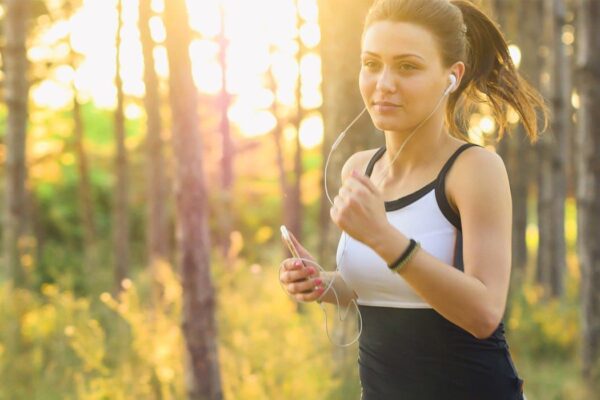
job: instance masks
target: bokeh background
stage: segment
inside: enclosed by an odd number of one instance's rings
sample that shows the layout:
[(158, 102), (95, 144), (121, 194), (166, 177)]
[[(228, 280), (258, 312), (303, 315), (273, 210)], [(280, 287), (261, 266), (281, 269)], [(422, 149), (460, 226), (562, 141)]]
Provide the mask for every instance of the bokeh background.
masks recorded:
[[(277, 278), (280, 262), (289, 256), (279, 237), (279, 227), (283, 222), (326, 269), (335, 270), (335, 251), (341, 231), (329, 220), (329, 206), (323, 187), (325, 159), (339, 132), (364, 108), (358, 90), (360, 35), (369, 0), (1, 0), (0, 144), (2, 207), (2, 263), (0, 283), (0, 399), (359, 399), (357, 345), (336, 348), (330, 341), (346, 343), (357, 335), (357, 315), (351, 308), (343, 322), (332, 305), (298, 304), (281, 290)], [(549, 127), (536, 144), (528, 143), (517, 115), (509, 109), (510, 132), (499, 142), (489, 107), (482, 103), (471, 115), (465, 131), (471, 140), (501, 154), (509, 172), (513, 202), (513, 260), (509, 300), (504, 320), (512, 355), (529, 400), (600, 399), (600, 208), (600, 0), (480, 0), (478, 4), (501, 26), (518, 69), (545, 97), (552, 114)], [(381, 146), (384, 138), (364, 115), (331, 157), (327, 176), (331, 194), (338, 192), (342, 163), (355, 151)]]

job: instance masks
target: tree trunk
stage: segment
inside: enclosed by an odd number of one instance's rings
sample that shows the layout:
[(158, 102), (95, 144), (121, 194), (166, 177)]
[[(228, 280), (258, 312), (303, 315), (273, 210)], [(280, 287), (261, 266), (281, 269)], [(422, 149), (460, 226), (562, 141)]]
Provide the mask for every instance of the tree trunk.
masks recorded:
[(549, 296), (558, 297), (563, 293), (564, 272), (566, 268), (566, 253), (564, 222), (565, 216), (566, 182), (566, 156), (567, 136), (566, 128), (569, 114), (570, 96), (564, 84), (568, 70), (564, 69), (565, 47), (561, 40), (564, 21), (564, 6), (561, 0), (556, 0), (552, 2), (544, 2), (545, 30), (545, 39), (551, 49), (546, 56), (546, 69), (550, 75), (543, 88), (546, 97), (551, 99), (553, 115), (549, 132), (541, 137), (538, 146), (540, 169), (539, 173), (538, 212), (539, 240), (537, 274), (537, 279), (546, 289)]
[[(282, 119), (276, 99), (275, 99), (271, 107), (271, 111), (276, 119), (276, 124), (272, 132), (276, 151), (275, 155), (276, 159), (276, 164), (279, 174), (279, 182), (283, 200), (280, 220), (291, 230), (289, 217), (290, 191), (290, 187), (288, 183), (284, 160), (285, 156), (285, 149), (283, 143), (283, 134)], [(277, 84), (271, 66), (267, 72), (267, 81), (269, 85), (269, 88), (275, 95), (277, 91)]]
[[(78, 190), (80, 219), (83, 225), (84, 239), (84, 270), (87, 276), (95, 270), (97, 265), (96, 236), (96, 228), (94, 218), (92, 188), (90, 181), (90, 177), (87, 153), (85, 148), (84, 133), (84, 125), (77, 90), (73, 83), (73, 110), (75, 142), (75, 150), (79, 177)], [(75, 68), (74, 64), (71, 65)]]
[(167, 36), (166, 42), (169, 65), (170, 100), (172, 113), (174, 151), (176, 162), (176, 175), (175, 190), (178, 215), (178, 243), (181, 260), (181, 275), (183, 290), (183, 331), (186, 343), (188, 366), (188, 398), (196, 400), (215, 399), (223, 399), (217, 349), (217, 328), (215, 318), (215, 291), (211, 282), (210, 265), (210, 241), (207, 218), (208, 202), (203, 172), (202, 155), (202, 143), (198, 125), (197, 94), (191, 71), (191, 63), (188, 50), (191, 42), (191, 31), (189, 26), (185, 0), (171, 0), (165, 3), (165, 21)]
[(28, 113), (28, 104), (29, 84), (27, 80), (28, 63), (26, 48), (27, 25), (30, 2), (26, 0), (5, 0), (4, 5), (6, 13), (3, 22), (4, 26), (5, 46), (3, 54), (3, 60), (5, 75), (5, 99), (7, 106), (6, 137), (6, 176), (4, 228), (4, 253), (7, 278), (12, 279), (15, 286), (23, 286), (25, 282), (25, 274), (22, 268), (20, 257), (19, 244), (23, 237), (26, 224), (26, 213), (25, 206), (26, 202), (25, 183), (27, 178), (26, 159), (26, 137)]
[(300, 140), (300, 127), (305, 115), (304, 110), (302, 107), (301, 98), (302, 78), (300, 70), (302, 59), (306, 53), (306, 49), (300, 37), (300, 29), (302, 25), (302, 21), (298, 9), (298, 0), (295, 3), (297, 15), (297, 30), (298, 34), (297, 38), (298, 48), (297, 61), (299, 69), (295, 98), (296, 96), (297, 111), (295, 123), (296, 129), (296, 133), (294, 142), (295, 150), (294, 155), (293, 178), (293, 182), (290, 188), (289, 217), (289, 223), (288, 228), (293, 231), (297, 238), (302, 244), (303, 238), (302, 232), (303, 228), (303, 212), (302, 199), (301, 180), (303, 172), (302, 160), (303, 156), (303, 151)]
[(151, 36), (149, 25), (151, 14), (151, 0), (139, 0), (139, 27), (144, 59), (144, 73), (145, 93), (144, 102), (147, 118), (147, 137), (146, 141), (147, 153), (147, 181), (148, 203), (147, 214), (148, 218), (147, 233), (147, 244), (148, 260), (153, 270), (157, 261), (169, 259), (166, 211), (166, 180), (164, 174), (165, 165), (163, 151), (163, 142), (161, 137), (162, 125), (160, 110), (160, 99), (158, 79), (155, 68), (155, 62), (153, 53), (155, 45)]
[(222, 73), (222, 86), (219, 99), (219, 108), (221, 113), (220, 120), (220, 130), (222, 143), (221, 172), (222, 181), (220, 206), (223, 210), (220, 220), (220, 231), (219, 246), (224, 257), (228, 254), (231, 243), (230, 236), (233, 229), (232, 212), (232, 190), (234, 178), (234, 146), (232, 138), (228, 114), (231, 100), (227, 88), (227, 55), (228, 43), (225, 33), (226, 22), (224, 4), (221, 4), (219, 8), (221, 23), (221, 31), (219, 37), (219, 61)]
[(121, 74), (121, 52), (120, 48), (121, 42), (122, 18), (122, 0), (118, 0), (118, 20), (116, 36), (116, 76), (115, 81), (117, 93), (117, 104), (115, 112), (116, 169), (116, 183), (114, 204), (113, 225), (113, 233), (115, 264), (114, 279), (115, 277), (115, 292), (120, 291), (122, 280), (126, 278), (128, 274), (129, 254), (128, 187), (128, 168), (127, 153), (125, 143), (125, 131), (124, 104), (123, 84)]
[(580, 102), (578, 115), (577, 144), (577, 167), (578, 241), (581, 271), (581, 284), (583, 341), (581, 351), (584, 378), (591, 385), (600, 381), (600, 290), (600, 240), (600, 168), (600, 106), (600, 26), (597, 22), (600, 18), (600, 2), (593, 0), (579, 0), (578, 5), (576, 76)]
[[(530, 147), (525, 138), (525, 133), (521, 123), (511, 133), (505, 136), (497, 146), (497, 150), (505, 162), (510, 181), (513, 209), (512, 238), (512, 265), (516, 282), (520, 282), (527, 262), (526, 229), (527, 231), (527, 199), (531, 176), (528, 172), (529, 170), (527, 163), (531, 152)], [(500, 0), (494, 0), (494, 7), (497, 20), (510, 43), (518, 40), (522, 55), (521, 72), (526, 65), (525, 58), (535, 56), (537, 52), (536, 42), (528, 43), (522, 32), (526, 29), (530, 20), (525, 19), (526, 9), (516, 13), (516, 6), (524, 8), (528, 6), (521, 4), (516, 5), (514, 1)], [(510, 304), (507, 304), (507, 315), (508, 313)], [(533, 52), (528, 51), (533, 47)], [(532, 18), (535, 21), (536, 14)]]

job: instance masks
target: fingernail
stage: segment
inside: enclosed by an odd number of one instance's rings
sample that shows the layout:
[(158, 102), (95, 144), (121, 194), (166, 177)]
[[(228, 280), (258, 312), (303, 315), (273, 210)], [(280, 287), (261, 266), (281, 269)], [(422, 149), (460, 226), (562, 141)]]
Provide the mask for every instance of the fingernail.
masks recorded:
[(315, 279), (315, 283), (316, 285), (320, 285), (322, 282), (322, 280), (320, 279)]
[(299, 267), (301, 266), (301, 262), (300, 261), (296, 261), (294, 265), (294, 266)]
[(308, 270), (309, 274), (313, 274), (315, 271), (316, 270), (312, 267), (308, 267), (307, 272)]

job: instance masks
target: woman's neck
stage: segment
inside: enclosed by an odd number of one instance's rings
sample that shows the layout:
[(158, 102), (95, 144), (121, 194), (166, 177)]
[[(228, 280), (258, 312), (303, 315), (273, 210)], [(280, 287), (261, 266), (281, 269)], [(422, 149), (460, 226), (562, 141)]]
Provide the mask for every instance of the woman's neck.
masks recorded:
[[(385, 162), (382, 180), (395, 180), (403, 177), (419, 169), (426, 168), (440, 158), (442, 154), (446, 154), (445, 149), (456, 140), (451, 137), (444, 126), (442, 118), (433, 118), (424, 124), (412, 135), (414, 128), (407, 131), (385, 131), (386, 151), (384, 155)], [(402, 147), (408, 137), (408, 142)], [(401, 148), (401, 153), (397, 154)]]

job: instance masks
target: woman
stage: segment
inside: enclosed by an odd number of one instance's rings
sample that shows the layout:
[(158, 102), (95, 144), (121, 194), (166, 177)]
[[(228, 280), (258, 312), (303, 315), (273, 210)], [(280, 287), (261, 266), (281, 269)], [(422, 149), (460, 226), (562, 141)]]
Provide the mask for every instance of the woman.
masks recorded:
[[(523, 383), (512, 361), (502, 321), (506, 303), (511, 270), (511, 196), (507, 174), (502, 160), (496, 153), (468, 142), (467, 134), (455, 123), (464, 116), (455, 114), (459, 103), (464, 110), (472, 103), (488, 100), (502, 136), (508, 106), (518, 113), (532, 142), (537, 138), (536, 109), (547, 119), (543, 99), (518, 74), (510, 58), (505, 40), (492, 21), (480, 9), (466, 1), (430, 0), (376, 0), (367, 15), (363, 35), (359, 84), (362, 97), (375, 126), (386, 134), (384, 147), (355, 153), (347, 160), (342, 169), (342, 186), (330, 211), (331, 220), (344, 231), (338, 247), (338, 272), (323, 273), (294, 259), (285, 260), (280, 279), (288, 293), (300, 301), (323, 301), (337, 304), (331, 289), (323, 293), (330, 282), (344, 306), (356, 298), (363, 321), (358, 358), (363, 400), (401, 399), (471, 399), (492, 400), (523, 399)], [(315, 259), (292, 237), (301, 257)], [(345, 250), (340, 262), (341, 247)]]

